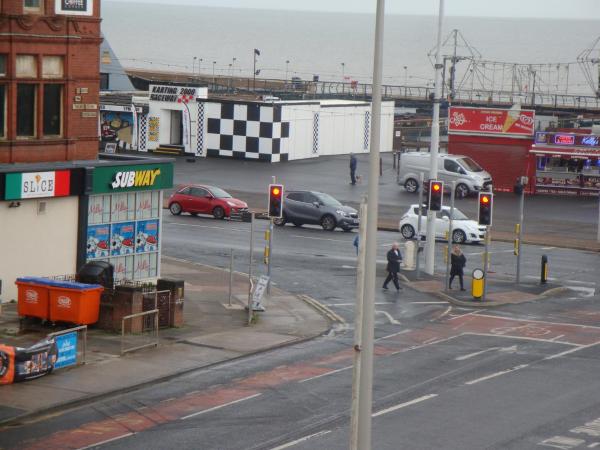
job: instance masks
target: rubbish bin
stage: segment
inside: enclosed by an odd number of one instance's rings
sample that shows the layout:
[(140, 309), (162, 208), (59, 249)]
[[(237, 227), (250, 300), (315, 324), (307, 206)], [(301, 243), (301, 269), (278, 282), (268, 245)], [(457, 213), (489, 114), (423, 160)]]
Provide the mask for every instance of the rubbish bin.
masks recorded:
[(114, 285), (114, 269), (113, 265), (105, 261), (90, 261), (80, 268), (77, 274), (77, 281), (81, 283), (92, 284), (99, 284), (108, 289), (113, 289)]
[(48, 287), (44, 283), (45, 279), (33, 277), (24, 277), (18, 278), (15, 283), (18, 287), (18, 303), (17, 308), (19, 317), (34, 317), (46, 320), (49, 318), (49, 294)]
[(96, 284), (92, 285), (75, 282), (56, 282), (51, 281), (48, 286), (50, 311), (49, 319), (54, 322), (66, 322), (81, 325), (88, 325), (96, 323), (99, 317), (100, 300), (101, 294), (104, 289), (102, 286)]

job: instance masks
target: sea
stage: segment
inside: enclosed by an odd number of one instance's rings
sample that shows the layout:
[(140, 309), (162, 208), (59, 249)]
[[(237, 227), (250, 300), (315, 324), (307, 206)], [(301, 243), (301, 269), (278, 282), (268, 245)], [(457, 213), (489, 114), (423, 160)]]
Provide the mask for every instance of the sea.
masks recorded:
[[(295, 77), (311, 81), (316, 74), (321, 81), (346, 81), (371, 82), (373, 60), (374, 15), (342, 12), (336, 13), (238, 9), (175, 5), (166, 0), (161, 4), (148, 4), (108, 1), (102, 3), (102, 31), (124, 67), (210, 74), (220, 75), (253, 76), (255, 48), (261, 53), (256, 56), (256, 68), (261, 71), (257, 77), (287, 79)], [(464, 75), (476, 72), (467, 83), (509, 88), (513, 78), (510, 64), (524, 64), (517, 70), (535, 72), (538, 89), (593, 96), (593, 91), (577, 62), (578, 54), (593, 46), (600, 35), (600, 20), (499, 19), (495, 18), (447, 17), (444, 24), (444, 40), (456, 29), (460, 34), (457, 54), (466, 58), (475, 57), (479, 61), (474, 72), (470, 72), (470, 59), (458, 63), (458, 70)], [(436, 44), (437, 20), (435, 16), (387, 15), (385, 23), (384, 58), (384, 84), (420, 86), (432, 85), (434, 71), (430, 55)], [(450, 41), (441, 52), (450, 56), (454, 51)], [(591, 56), (600, 57), (600, 44)], [(598, 79), (598, 66), (594, 66), (593, 78)]]

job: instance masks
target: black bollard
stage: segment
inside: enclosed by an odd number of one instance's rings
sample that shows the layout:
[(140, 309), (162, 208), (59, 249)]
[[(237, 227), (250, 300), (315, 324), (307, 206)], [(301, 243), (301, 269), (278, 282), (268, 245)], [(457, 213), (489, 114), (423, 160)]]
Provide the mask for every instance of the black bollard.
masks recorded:
[(547, 282), (548, 276), (548, 257), (544, 254), (541, 259), (541, 283), (544, 284)]

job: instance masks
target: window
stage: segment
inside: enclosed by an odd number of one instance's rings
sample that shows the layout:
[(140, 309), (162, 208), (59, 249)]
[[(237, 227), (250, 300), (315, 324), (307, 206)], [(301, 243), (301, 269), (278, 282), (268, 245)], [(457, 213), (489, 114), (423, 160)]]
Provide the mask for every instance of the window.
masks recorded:
[(63, 63), (63, 56), (44, 56), (42, 62), (42, 77), (46, 79), (53, 79), (62, 78), (64, 74)]
[(191, 195), (197, 197), (201, 197), (203, 198), (208, 196), (210, 194), (205, 189), (197, 188), (191, 188)]
[(32, 84), (17, 84), (17, 137), (34, 137), (35, 133), (36, 119), (35, 121), (36, 105), (36, 85)]
[(5, 54), (1, 54), (0, 57), (0, 77), (5, 77), (7, 74), (6, 63), (7, 57)]
[(46, 84), (44, 87), (43, 116), (43, 134), (47, 136), (58, 136), (62, 134), (61, 124), (62, 110), (62, 85), (58, 84)]
[(109, 74), (107, 73), (100, 73), (100, 90), (107, 91), (105, 90), (109, 90)]
[(16, 60), (16, 78), (37, 78), (37, 58), (33, 55), (17, 55)]
[(445, 159), (444, 162), (444, 169), (447, 171), (455, 173), (460, 173), (460, 166), (453, 160)]
[(6, 85), (0, 85), (0, 138), (6, 138), (6, 120), (5, 122), (6, 114)]
[(41, 5), (42, 1), (40, 0), (24, 0), (23, 4), (25, 13), (26, 12), (41, 12)]

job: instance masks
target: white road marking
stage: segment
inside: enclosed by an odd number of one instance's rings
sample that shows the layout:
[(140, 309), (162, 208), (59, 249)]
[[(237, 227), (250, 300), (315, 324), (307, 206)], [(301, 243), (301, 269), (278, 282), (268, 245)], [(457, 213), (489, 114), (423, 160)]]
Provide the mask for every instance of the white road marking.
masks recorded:
[(557, 247), (542, 247), (541, 250), (552, 250), (556, 248)]
[[(587, 325), (583, 325), (571, 323), (557, 322), (552, 322), (539, 320), (529, 319), (522, 319), (510, 317), (505, 319), (508, 320), (523, 322), (531, 322), (544, 324), (552, 326), (553, 325), (571, 326), (575, 327), (586, 328), (600, 329), (600, 327)], [(482, 317), (497, 319), (504, 319), (504, 318), (499, 317), (492, 315), (480, 314), (477, 316)]]
[(511, 373), (529, 366), (529, 364), (525, 364), (517, 366), (516, 366), (510, 369), (509, 369), (484, 376), (474, 380), (469, 381), (464, 383), (466, 385), (472, 385), (506, 374)]
[(500, 347), (493, 347), (484, 350), (461, 356), (455, 358), (456, 361), (463, 361), (480, 355), (486, 353), (500, 349)]
[(375, 310), (376, 313), (385, 315), (388, 320), (389, 320), (390, 324), (396, 325), (400, 325), (400, 322), (393, 318), (388, 312), (379, 310)]
[(554, 341), (552, 342), (556, 341), (561, 338), (565, 336), (566, 335), (560, 335), (555, 337), (549, 340), (552, 341)]
[(299, 381), (298, 383), (303, 383), (317, 379), (321, 378), (344, 371), (348, 370), (353, 368), (353, 366), (348, 366), (328, 372)]
[(437, 394), (430, 394), (419, 398), (388, 408), (384, 409), (372, 414), (373, 418), (381, 416), (400, 409), (434, 398), (438, 396)]
[(579, 292), (581, 293), (581, 297), (586, 298), (592, 297), (595, 295), (596, 289), (591, 287), (573, 286), (567, 286), (569, 285), (565, 286), (565, 287), (573, 291)]
[(452, 318), (448, 319), (449, 321), (465, 317), (472, 315), (477, 315), (479, 311), (471, 311), (471, 312), (464, 314), (456, 316), (450, 317)]
[(600, 437), (600, 418), (589, 422), (588, 422), (581, 426), (571, 429), (570, 432), (576, 434), (585, 434), (589, 436), (596, 437)]
[(77, 450), (84, 450), (92, 448), (116, 441), (130, 436), (132, 436), (136, 433), (128, 433), (123, 435), (99, 442), (83, 447), (82, 447)]
[[(504, 250), (494, 251), (490, 251), (489, 254), (497, 254), (508, 253), (512, 253), (515, 251), (511, 249), (512, 250)], [(469, 253), (465, 253), (466, 256), (479, 256), (484, 254), (484, 252), (473, 252)]]
[(593, 443), (589, 445), (588, 444), (588, 448), (594, 448), (600, 446), (600, 442), (597, 442)]
[(576, 347), (562, 352), (557, 354), (546, 357), (542, 360), (550, 360), (558, 358), (578, 351), (587, 349), (596, 346), (600, 344), (600, 341), (597, 342), (592, 344), (584, 345), (580, 345)]
[(410, 302), (410, 304), (421, 304), (425, 305), (432, 304), (448, 304), (448, 302), (444, 301), (432, 301), (426, 302), (428, 301), (425, 301), (421, 302)]
[(270, 450), (281, 450), (292, 447), (300, 443), (305, 442), (313, 438), (323, 436), (327, 434), (331, 433), (331, 430), (325, 430), (320, 432), (312, 434), (288, 443), (274, 448)]
[(578, 446), (586, 442), (583, 440), (574, 438), (562, 436), (555, 436), (545, 440), (538, 443), (538, 445), (548, 447), (555, 448), (563, 450), (569, 450)]
[(248, 400), (255, 398), (262, 395), (261, 392), (253, 395), (233, 401), (222, 405), (220, 405), (188, 415), (181, 418), (181, 420), (184, 420), (200, 415), (215, 411), (216, 410), (232, 405)]
[(293, 237), (304, 239), (317, 240), (334, 242), (338, 242), (346, 244), (352, 243), (350, 241), (328, 238), (324, 238), (307, 236), (295, 235), (290, 235)]
[[(448, 308), (438, 317), (434, 319), (431, 319), (430, 322), (434, 322), (439, 320), (446, 316), (447, 315), (452, 311), (452, 306), (448, 306)], [(446, 302), (441, 302), (444, 303), (448, 303)]]
[(468, 335), (486, 337), (491, 337), (508, 339), (517, 340), (524, 340), (541, 342), (552, 343), (556, 343), (564, 345), (572, 346), (578, 348), (580, 347), (580, 344), (575, 344), (570, 342), (554, 340), (555, 339), (548, 339), (538, 338), (526, 336), (517, 336), (497, 334), (485, 333), (465, 332), (464, 335)]
[(234, 228), (223, 227), (203, 225), (193, 224), (189, 224), (177, 222), (163, 221), (164, 224), (170, 225), (183, 226), (197, 228), (214, 229), (218, 230), (231, 231), (243, 232), (250, 233), (250, 230), (246, 229)]
[[(337, 303), (333, 304), (328, 304), (329, 307), (334, 307), (349, 306), (353, 306), (356, 304), (354, 303)], [(376, 302), (375, 305), (391, 305), (395, 304), (395, 302)]]
[(388, 335), (375, 339), (374, 343), (375, 342), (377, 342), (394, 337), (407, 333), (413, 330), (409, 329), (406, 329), (399, 332)]

